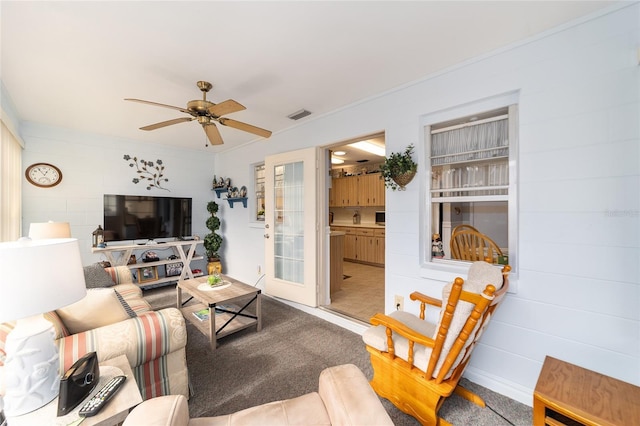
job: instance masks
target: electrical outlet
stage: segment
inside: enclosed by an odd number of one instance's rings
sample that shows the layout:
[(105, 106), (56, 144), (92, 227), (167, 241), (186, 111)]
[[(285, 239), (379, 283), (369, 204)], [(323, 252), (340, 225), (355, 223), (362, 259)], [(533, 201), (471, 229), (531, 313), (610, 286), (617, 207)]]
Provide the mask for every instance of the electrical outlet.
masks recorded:
[(262, 270), (261, 269), (261, 265), (258, 264), (257, 267), (257, 275), (261, 275)]
[(404, 300), (403, 296), (397, 295), (395, 295), (394, 300), (394, 305), (396, 310), (398, 310), (403, 311), (404, 305)]

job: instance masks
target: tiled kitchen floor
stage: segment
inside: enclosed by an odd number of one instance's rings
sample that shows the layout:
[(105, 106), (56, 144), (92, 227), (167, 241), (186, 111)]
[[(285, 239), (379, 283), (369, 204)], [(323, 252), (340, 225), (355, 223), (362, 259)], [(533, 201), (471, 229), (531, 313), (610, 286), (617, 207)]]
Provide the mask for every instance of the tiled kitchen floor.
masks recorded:
[(343, 280), (342, 288), (331, 296), (331, 304), (325, 307), (329, 309), (364, 322), (368, 324), (371, 317), (376, 313), (384, 313), (384, 287), (385, 271), (384, 267), (380, 267), (365, 265), (357, 263), (345, 261), (343, 265), (343, 274), (350, 277)]

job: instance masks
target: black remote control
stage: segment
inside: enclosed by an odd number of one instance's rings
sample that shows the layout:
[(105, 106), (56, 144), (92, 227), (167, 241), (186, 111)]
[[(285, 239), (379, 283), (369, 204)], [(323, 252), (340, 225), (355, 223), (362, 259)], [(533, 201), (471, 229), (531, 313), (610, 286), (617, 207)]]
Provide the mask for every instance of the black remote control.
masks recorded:
[(112, 379), (80, 408), (79, 415), (83, 417), (88, 417), (96, 415), (119, 389), (126, 379), (126, 376), (120, 375), (122, 376), (117, 376)]

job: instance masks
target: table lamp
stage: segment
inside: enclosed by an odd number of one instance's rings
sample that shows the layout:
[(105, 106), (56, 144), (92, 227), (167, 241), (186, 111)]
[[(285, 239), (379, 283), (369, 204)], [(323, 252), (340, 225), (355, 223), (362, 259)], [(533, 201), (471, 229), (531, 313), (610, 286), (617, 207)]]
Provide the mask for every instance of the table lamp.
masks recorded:
[(43, 223), (30, 223), (29, 237), (33, 240), (57, 238), (71, 238), (70, 226), (68, 222), (57, 222), (50, 221)]
[(17, 320), (15, 328), (7, 335), (5, 346), (6, 357), (4, 369), (5, 383), (4, 408), (6, 416), (18, 416), (35, 410), (45, 405), (58, 395), (60, 378), (58, 349), (54, 342), (54, 332), (52, 324), (41, 314), (72, 304), (87, 295), (82, 264), (77, 240), (72, 238), (33, 240), (23, 237), (19, 241), (0, 243), (0, 323)]

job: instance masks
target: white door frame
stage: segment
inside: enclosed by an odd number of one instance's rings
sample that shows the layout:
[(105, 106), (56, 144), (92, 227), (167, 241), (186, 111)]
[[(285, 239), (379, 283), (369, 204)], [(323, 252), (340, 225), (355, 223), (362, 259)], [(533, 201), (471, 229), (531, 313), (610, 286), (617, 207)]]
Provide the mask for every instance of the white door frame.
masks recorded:
[[(325, 157), (323, 148), (314, 147), (270, 156), (265, 159), (265, 203), (266, 207), (265, 212), (265, 270), (266, 274), (265, 287), (265, 293), (287, 300), (313, 307), (324, 301), (324, 293), (328, 287), (327, 274), (328, 235), (325, 231), (328, 215), (324, 213), (327, 207), (327, 187)], [(275, 267), (273, 262), (274, 244), (273, 232), (275, 224), (272, 201), (274, 196), (273, 179), (273, 165), (304, 160), (305, 191), (311, 189), (312, 194), (304, 194), (305, 216), (313, 212), (313, 216), (306, 216), (304, 229), (305, 239), (304, 261), (305, 265), (304, 281), (302, 285), (278, 279), (274, 277)], [(315, 183), (312, 187), (307, 185), (308, 179), (312, 176)], [(313, 157), (311, 171), (307, 166)], [(306, 242), (310, 236), (313, 242)], [(314, 271), (307, 271), (308, 266)]]

